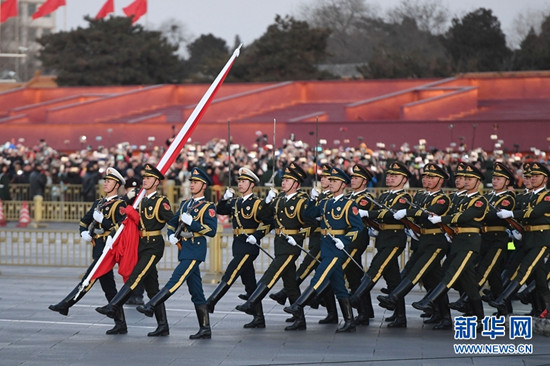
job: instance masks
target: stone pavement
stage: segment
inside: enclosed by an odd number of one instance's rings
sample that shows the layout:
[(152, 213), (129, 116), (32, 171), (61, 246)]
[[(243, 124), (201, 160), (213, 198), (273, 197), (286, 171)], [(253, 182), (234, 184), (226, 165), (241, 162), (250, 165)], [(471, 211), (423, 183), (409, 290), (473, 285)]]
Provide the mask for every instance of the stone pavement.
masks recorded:
[[(234, 310), (235, 306), (243, 302), (236, 297), (243, 290), (239, 280), (219, 303), (211, 317), (213, 336), (211, 340), (190, 341), (187, 337), (199, 329), (186, 284), (166, 302), (171, 336), (158, 338), (147, 337), (146, 333), (155, 329), (156, 321), (139, 313), (131, 306), (124, 306), (130, 333), (111, 337), (104, 332), (113, 325), (111, 320), (95, 312), (94, 308), (107, 303), (98, 284), (65, 317), (47, 309), (49, 304), (57, 303), (76, 285), (82, 272), (82, 268), (64, 268), (4, 266), (0, 270), (0, 365), (80, 366), (91, 365), (367, 365), (550, 365), (550, 338), (535, 334), (531, 340), (510, 340), (506, 337), (492, 341), (487, 337), (461, 343), (473, 343), (532, 344), (534, 354), (506, 356), (484, 355), (455, 355), (453, 348), (453, 331), (434, 331), (423, 325), (418, 312), (409, 305), (423, 296), (423, 292), (415, 289), (407, 298), (408, 329), (387, 329), (382, 318), (388, 315), (382, 308), (375, 306), (375, 318), (368, 327), (359, 327), (355, 334), (335, 334), (336, 325), (318, 325), (317, 320), (324, 316), (324, 310), (306, 309), (307, 331), (284, 332), (286, 314), (279, 305), (269, 299), (264, 300), (267, 329), (243, 329), (242, 325), (250, 320), (250, 316)], [(171, 273), (164, 271), (160, 273), (161, 286), (167, 281)], [(209, 283), (204, 286), (207, 297), (213, 290), (215, 285)], [(378, 286), (373, 293), (373, 300), (380, 293)], [(486, 314), (492, 313), (492, 308), (485, 307)]]

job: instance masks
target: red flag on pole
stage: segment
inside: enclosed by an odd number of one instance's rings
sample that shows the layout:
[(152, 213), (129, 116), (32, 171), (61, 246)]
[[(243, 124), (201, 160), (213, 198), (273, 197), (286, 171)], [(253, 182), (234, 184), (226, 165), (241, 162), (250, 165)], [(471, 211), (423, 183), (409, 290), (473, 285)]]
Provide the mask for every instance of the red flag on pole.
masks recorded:
[(67, 5), (66, 4), (65, 0), (48, 0), (41, 6), (40, 6), (36, 12), (32, 15), (32, 19), (36, 19), (42, 17), (51, 13), (58, 9), (59, 7), (63, 6)]
[[(176, 158), (183, 147), (190, 137), (193, 131), (211, 103), (214, 96), (225, 79), (235, 60), (240, 55), (241, 44), (234, 52), (194, 109), (183, 126), (158, 163), (157, 168), (161, 173), (165, 174)], [(122, 235), (126, 226), (126, 220), (118, 229), (112, 239), (107, 242), (101, 256), (81, 284), (80, 291), (75, 297), (76, 298), (84, 288), (88, 286), (92, 278), (97, 278), (96, 273), (99, 268), (113, 267), (114, 263), (111, 258), (114, 246), (122, 244), (121, 240), (129, 240), (132, 245), (136, 244), (135, 249), (129, 249), (128, 251), (137, 250), (137, 244), (138, 240), (132, 239), (134, 235), (129, 235), (129, 239), (126, 238), (126, 234)], [(134, 209), (138, 207), (145, 194), (145, 190), (141, 189), (133, 204)], [(126, 212), (128, 217), (131, 215), (130, 211), (127, 206)], [(103, 264), (104, 260), (108, 263), (104, 266)], [(121, 248), (125, 253), (127, 251)]]
[(147, 0), (135, 0), (135, 1), (123, 9), (123, 12), (127, 15), (125, 16), (131, 17), (133, 16), (132, 20), (132, 24), (138, 21), (147, 11)]
[(126, 282), (137, 262), (139, 238), (139, 231), (138, 226), (140, 218), (138, 213), (132, 206), (125, 207), (127, 217), (123, 222), (125, 229), (113, 245), (112, 248), (100, 263), (92, 277), (93, 280), (100, 277), (111, 270), (117, 262), (119, 264), (118, 273), (123, 277), (123, 281)]
[(1, 23), (5, 22), (8, 18), (17, 16), (18, 14), (17, 0), (6, 0), (1, 4), (0, 11), (0, 23)]
[(99, 11), (96, 16), (95, 19), (96, 20), (106, 17), (109, 14), (113, 12), (114, 12), (114, 0), (107, 0), (100, 10)]

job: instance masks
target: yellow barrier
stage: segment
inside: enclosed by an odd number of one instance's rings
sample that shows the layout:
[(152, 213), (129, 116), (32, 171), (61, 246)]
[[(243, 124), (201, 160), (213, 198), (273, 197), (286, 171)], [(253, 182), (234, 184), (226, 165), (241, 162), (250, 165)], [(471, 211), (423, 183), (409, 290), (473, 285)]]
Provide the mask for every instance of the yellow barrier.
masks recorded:
[[(91, 255), (92, 249), (90, 244), (84, 243), (80, 237), (78, 231), (62, 231), (30, 229), (3, 229), (0, 233), (0, 265), (51, 266), (80, 267), (87, 268), (92, 261)], [(207, 259), (201, 266), (201, 271), (220, 278), (232, 258), (232, 252), (231, 248), (233, 236), (230, 232), (224, 233), (220, 229), (216, 237), (210, 239), (208, 243), (208, 254)], [(172, 270), (178, 265), (178, 252), (176, 247), (166, 243), (164, 255), (158, 265), (160, 270)], [(261, 252), (255, 264), (257, 273), (263, 273), (269, 265), (271, 260), (265, 253)], [(273, 256), (273, 235), (268, 235), (262, 241), (262, 247)], [(363, 265), (370, 263), (374, 254), (374, 247), (372, 242), (363, 257)], [(406, 249), (399, 259), (402, 267), (410, 253)]]

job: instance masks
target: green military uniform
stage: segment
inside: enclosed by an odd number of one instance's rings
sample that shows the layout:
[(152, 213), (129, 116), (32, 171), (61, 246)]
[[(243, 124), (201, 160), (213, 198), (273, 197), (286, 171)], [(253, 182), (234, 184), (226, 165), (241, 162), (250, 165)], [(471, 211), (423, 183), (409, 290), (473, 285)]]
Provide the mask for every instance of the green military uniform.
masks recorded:
[[(349, 253), (356, 263), (362, 264), (362, 256), (370, 243), (369, 230), (370, 224), (376, 227), (374, 229), (379, 228), (377, 224), (368, 218), (363, 218), (364, 225), (354, 241), (350, 244)], [(359, 286), (362, 278), (364, 274), (364, 270), (353, 263), (351, 258), (346, 258), (343, 264), (343, 268), (351, 293), (355, 292)], [(369, 325), (370, 319), (374, 314), (371, 301), (370, 292), (366, 290), (363, 294), (357, 306), (358, 310), (358, 315), (355, 320), (356, 325)], [(347, 198), (354, 201), (360, 210), (374, 210), (374, 197), (365, 189), (359, 192), (353, 192), (349, 194)], [(360, 164), (356, 164), (352, 169), (351, 177), (359, 177), (368, 181), (372, 179), (373, 175), (366, 167)]]
[[(296, 266), (295, 262), (301, 252), (300, 248), (303, 244), (305, 237), (309, 235), (309, 228), (303, 215), (308, 201), (308, 196), (302, 190), (288, 196), (279, 195), (269, 202), (263, 201), (260, 210), (260, 217), (273, 217), (275, 229), (274, 250), (274, 258), (259, 281), (256, 289), (245, 303), (236, 307), (237, 310), (253, 315), (256, 304), (264, 298), (281, 277), (285, 291), (291, 304), (300, 296), (300, 290), (296, 278)], [(300, 184), (305, 180), (306, 174), (300, 166), (293, 162), (285, 170), (283, 178), (293, 179)], [(296, 322), (290, 326), (284, 330), (295, 330)], [(297, 242), (296, 246), (289, 243), (289, 236)]]
[[(531, 278), (535, 280), (536, 290), (543, 299), (546, 309), (550, 311), (550, 291), (548, 287), (547, 274), (544, 264), (544, 259), (548, 253), (548, 249), (550, 246), (550, 192), (544, 184), (540, 187), (532, 187), (535, 189), (532, 194), (527, 209), (510, 211), (506, 210), (502, 210), (497, 214), (501, 218), (506, 218), (513, 217), (519, 220), (523, 223), (524, 231), (523, 238), (524, 256), (519, 266), (515, 277), (508, 285), (500, 296), (495, 300), (488, 303), (495, 307), (501, 312), (505, 312), (506, 305), (506, 301), (519, 290), (519, 288)], [(550, 172), (546, 166), (541, 163), (533, 163), (531, 170), (531, 176), (543, 176), (547, 181), (550, 176)]]
[[(475, 275), (474, 265), (476, 258), (479, 253), (481, 244), (481, 229), (482, 223), (488, 210), (488, 201), (478, 191), (465, 195), (458, 206), (453, 207), (449, 215), (440, 216), (440, 222), (453, 228), (454, 234), (447, 258), (443, 266), (445, 271), (441, 282), (420, 301), (412, 304), (416, 309), (428, 312), (433, 312), (433, 303), (441, 296), (446, 294), (451, 287), (458, 284), (468, 296), (473, 310), (479, 321), (483, 318), (483, 309)], [(473, 177), (481, 181), (485, 180), (483, 174), (473, 164), (466, 164), (464, 174), (468, 177)], [(434, 223), (432, 216), (429, 220)]]
[[(375, 241), (376, 252), (366, 273), (363, 277), (358, 288), (353, 294), (351, 300), (354, 305), (360, 304), (361, 298), (365, 291), (370, 291), (383, 275), (390, 291), (396, 288), (399, 284), (401, 280), (398, 258), (405, 248), (407, 241), (403, 222), (393, 218), (393, 213), (398, 210), (408, 208), (411, 200), (411, 195), (401, 189), (396, 191), (387, 191), (381, 194), (377, 201), (379, 202), (378, 207), (384, 207), (380, 209), (368, 211), (368, 218), (377, 222), (380, 229)], [(402, 163), (397, 161), (392, 163), (386, 173), (389, 174), (401, 175), (408, 178), (410, 177), (410, 173), (407, 167)], [(400, 317), (390, 324), (390, 327), (396, 326), (400, 327), (404, 325), (405, 313), (404, 303), (399, 306)]]
[[(400, 300), (421, 280), (429, 292), (442, 278), (441, 261), (447, 252), (448, 243), (445, 238), (443, 229), (438, 225), (431, 223), (428, 218), (431, 214), (444, 215), (448, 212), (450, 205), (450, 198), (440, 190), (436, 192), (424, 192), (421, 204), (413, 203), (412, 208), (404, 210), (405, 217), (412, 217), (420, 228), (419, 244), (417, 249), (407, 263), (409, 269), (398, 286), (387, 296), (377, 296), (381, 306), (393, 311)], [(450, 314), (448, 308), (448, 296), (441, 296), (438, 306), (438, 310), (440, 323), (436, 325), (433, 329), (446, 329), (451, 325)], [(433, 163), (429, 163), (424, 168), (424, 175), (437, 177), (444, 180), (448, 179), (448, 175), (443, 168)]]
[[(156, 265), (163, 255), (165, 244), (161, 230), (174, 215), (170, 203), (166, 197), (154, 192), (140, 200), (138, 211), (140, 218), (139, 226), (140, 234), (138, 249), (138, 261), (125, 284), (107, 306), (96, 308), (99, 313), (112, 317), (123, 305), (131, 295), (133, 290), (142, 282), (149, 298), (153, 298), (159, 291), (158, 273)], [(157, 330), (148, 334), (150, 336), (168, 335), (168, 324), (164, 302), (154, 310), (158, 325)], [(146, 164), (142, 173), (143, 177), (150, 176), (160, 180), (164, 179), (163, 174), (150, 164)]]

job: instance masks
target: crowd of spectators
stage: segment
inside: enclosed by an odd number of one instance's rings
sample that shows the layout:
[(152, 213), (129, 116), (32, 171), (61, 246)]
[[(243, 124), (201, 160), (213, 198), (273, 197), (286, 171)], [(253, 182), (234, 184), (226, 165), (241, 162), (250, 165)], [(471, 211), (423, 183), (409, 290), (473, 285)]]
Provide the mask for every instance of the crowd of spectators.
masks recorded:
[[(174, 180), (177, 186), (183, 184), (194, 165), (203, 168), (212, 178), (215, 185), (227, 186), (229, 176), (234, 186), (239, 166), (248, 166), (260, 177), (262, 186), (273, 180), (277, 187), (285, 167), (291, 161), (297, 160), (310, 175), (303, 185), (307, 187), (313, 184), (316, 164), (329, 163), (346, 170), (356, 163), (365, 164), (376, 176), (369, 184), (374, 187), (384, 187), (383, 173), (388, 163), (394, 160), (404, 161), (409, 167), (412, 174), (408, 187), (421, 187), (422, 167), (429, 162), (444, 164), (452, 175), (459, 161), (475, 162), (486, 175), (485, 187), (490, 186), (491, 172), (494, 161), (505, 162), (516, 173), (516, 188), (522, 188), (522, 164), (527, 161), (536, 161), (548, 163), (549, 156), (542, 150), (534, 150), (526, 153), (518, 152), (471, 150), (461, 147), (453, 151), (429, 149), (422, 145), (411, 148), (406, 144), (395, 150), (389, 150), (382, 145), (372, 148), (363, 143), (356, 146), (337, 146), (329, 148), (321, 144), (317, 149), (301, 141), (286, 138), (273, 152), (273, 146), (267, 143), (267, 139), (257, 139), (248, 146), (232, 143), (229, 148), (225, 139), (215, 138), (203, 144), (188, 142), (166, 174), (166, 178)], [(59, 187), (65, 184), (82, 184), (82, 200), (91, 201), (95, 199), (95, 188), (107, 167), (114, 166), (127, 178), (132, 177), (141, 178), (141, 171), (146, 163), (157, 164), (168, 146), (155, 146), (148, 150), (140, 150), (128, 143), (121, 143), (111, 147), (88, 148), (74, 152), (57, 151), (42, 140), (32, 147), (10, 140), (0, 146), (0, 199), (9, 199), (9, 191), (4, 188), (7, 184), (30, 184), (31, 196), (42, 195), (47, 184), (52, 186), (52, 199), (61, 194)], [(453, 187), (454, 179), (449, 179), (446, 186)], [(231, 165), (231, 174), (227, 166)]]

